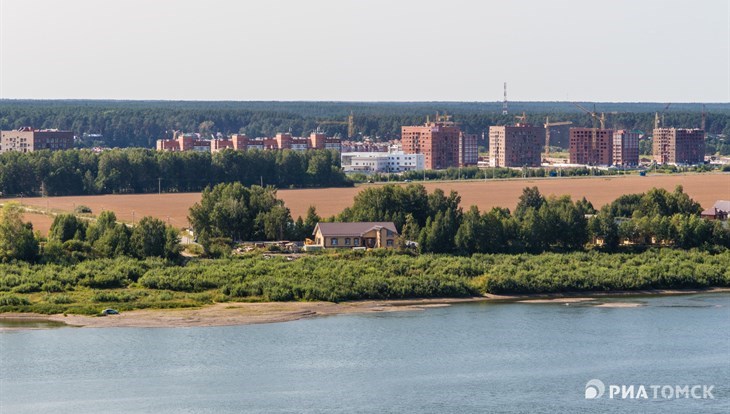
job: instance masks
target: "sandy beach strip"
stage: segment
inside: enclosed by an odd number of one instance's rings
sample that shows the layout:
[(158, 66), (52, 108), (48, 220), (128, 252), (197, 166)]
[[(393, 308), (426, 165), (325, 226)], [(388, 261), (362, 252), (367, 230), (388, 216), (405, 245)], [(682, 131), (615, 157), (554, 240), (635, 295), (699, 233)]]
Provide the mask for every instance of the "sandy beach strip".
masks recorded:
[[(197, 308), (155, 309), (146, 309), (123, 312), (119, 315), (97, 316), (62, 314), (48, 315), (28, 313), (0, 313), (0, 320), (37, 322), (42, 321), (60, 322), (70, 326), (95, 328), (114, 327), (159, 328), (244, 325), (283, 322), (318, 317), (345, 314), (387, 312), (418, 311), (461, 303), (479, 302), (492, 303), (514, 302), (521, 303), (584, 303), (600, 298), (730, 292), (730, 288), (713, 288), (701, 290), (658, 290), (564, 293), (520, 295), (499, 295), (487, 294), (483, 296), (459, 298), (415, 299), (391, 300), (370, 300), (335, 303), (329, 302), (225, 302)], [(598, 302), (595, 307), (621, 308), (642, 306), (638, 302)], [(5, 327), (0, 330), (29, 329), (22, 327)]]

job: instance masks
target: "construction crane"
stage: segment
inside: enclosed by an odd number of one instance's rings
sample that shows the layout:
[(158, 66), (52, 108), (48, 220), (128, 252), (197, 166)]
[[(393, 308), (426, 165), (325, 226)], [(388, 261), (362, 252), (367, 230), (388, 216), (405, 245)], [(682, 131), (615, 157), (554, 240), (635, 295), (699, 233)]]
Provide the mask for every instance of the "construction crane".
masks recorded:
[(319, 127), (323, 125), (348, 125), (348, 138), (351, 138), (355, 136), (354, 115), (352, 110), (348, 116), (347, 121), (337, 121), (331, 120), (319, 121), (317, 129), (319, 130)]
[(515, 116), (515, 118), (519, 120), (518, 124), (526, 124), (527, 117), (525, 112), (523, 111), (522, 115), (518, 116)]
[(546, 140), (545, 143), (545, 148), (546, 158), (549, 154), (550, 150), (550, 127), (555, 126), (571, 125), (573, 123), (570, 121), (557, 122), (549, 123), (549, 117), (546, 117), (545, 124), (544, 122)]
[[(665, 126), (665, 113), (669, 108), (671, 105), (671, 103), (668, 103), (664, 108), (661, 113), (655, 113), (655, 116), (654, 129), (658, 129), (660, 126), (663, 127)], [(660, 124), (660, 120), (661, 118), (661, 122)]]

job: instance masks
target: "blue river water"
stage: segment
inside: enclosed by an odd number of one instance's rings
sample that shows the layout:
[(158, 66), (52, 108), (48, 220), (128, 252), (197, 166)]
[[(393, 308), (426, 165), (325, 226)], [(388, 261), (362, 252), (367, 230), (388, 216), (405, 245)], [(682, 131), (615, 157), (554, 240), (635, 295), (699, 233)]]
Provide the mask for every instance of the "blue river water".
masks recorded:
[[(421, 311), (347, 315), (271, 324), (223, 327), (179, 328), (59, 328), (0, 332), (0, 413), (473, 413), (492, 412), (517, 413), (730, 412), (730, 294), (701, 294), (697, 295), (611, 299), (608, 303), (639, 302), (641, 307), (597, 307), (585, 304), (468, 303)], [(608, 385), (710, 385), (713, 398), (608, 398)], [(596, 399), (585, 399), (586, 382), (597, 378), (607, 385), (606, 395)]]

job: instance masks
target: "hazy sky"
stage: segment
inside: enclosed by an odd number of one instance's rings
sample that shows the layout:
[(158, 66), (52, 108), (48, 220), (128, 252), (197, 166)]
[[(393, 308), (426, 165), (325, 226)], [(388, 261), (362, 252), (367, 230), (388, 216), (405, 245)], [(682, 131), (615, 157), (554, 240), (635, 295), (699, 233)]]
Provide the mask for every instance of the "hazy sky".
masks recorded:
[(502, 98), (502, 83), (507, 80), (509, 100), (647, 101), (670, 102), (730, 102), (730, 0), (629, 0), (607, 1), (565, 0), (498, 1), (460, 0), (258, 0), (254, 1), (190, 0), (0, 0), (0, 98), (66, 98), (195, 100), (237, 100), (496, 101)]

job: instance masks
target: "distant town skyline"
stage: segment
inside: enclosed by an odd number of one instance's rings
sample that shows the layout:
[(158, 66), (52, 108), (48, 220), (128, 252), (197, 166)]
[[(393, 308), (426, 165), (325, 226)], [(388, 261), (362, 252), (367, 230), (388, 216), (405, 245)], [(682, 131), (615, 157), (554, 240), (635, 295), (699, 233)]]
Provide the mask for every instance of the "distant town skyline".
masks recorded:
[(236, 2), (179, 0), (104, 2), (89, 0), (0, 0), (0, 98), (59, 99), (357, 101), (501, 101), (503, 82), (507, 81), (509, 101), (685, 102), (730, 102), (730, 0), (710, 0), (698, 2), (649, 0), (638, 2), (623, 0), (598, 5), (577, 0), (493, 2), (453, 1), (449, 2), (423, 1), (280, 0)]

